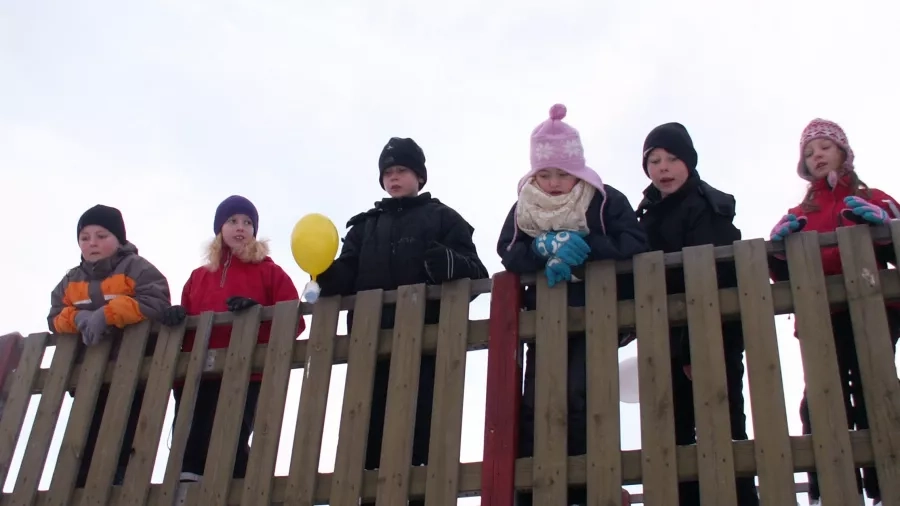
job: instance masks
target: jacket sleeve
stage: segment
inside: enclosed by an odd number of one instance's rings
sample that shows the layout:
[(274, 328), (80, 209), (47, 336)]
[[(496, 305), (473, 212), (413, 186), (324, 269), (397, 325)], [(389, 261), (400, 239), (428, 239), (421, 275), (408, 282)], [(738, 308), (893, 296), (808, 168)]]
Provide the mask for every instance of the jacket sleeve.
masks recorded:
[(185, 311), (186, 315), (195, 315), (192, 311), (191, 295), (192, 285), (194, 277), (194, 273), (192, 272), (185, 284), (182, 291), (181, 298), (181, 304)]
[(502, 264), (506, 270), (520, 275), (534, 273), (543, 268), (546, 262), (532, 250), (533, 238), (517, 228), (515, 222), (516, 206), (514, 203), (501, 230), (497, 245), (497, 252), (501, 259)]
[(591, 233), (586, 237), (591, 250), (586, 261), (611, 260), (627, 260), (638, 254), (648, 250), (648, 243), (646, 234), (642, 226), (638, 223), (636, 213), (625, 195), (611, 187), (605, 186), (606, 200), (602, 217), (606, 232), (592, 229)]
[[(280, 266), (273, 264), (271, 268), (270, 284), (269, 289), (270, 291), (269, 296), (273, 306), (280, 302), (297, 300), (300, 298), (297, 290), (292, 280)], [(303, 333), (306, 328), (305, 321), (301, 314), (298, 320), (297, 336)]]
[(79, 333), (75, 324), (75, 316), (78, 311), (74, 306), (66, 293), (66, 289), (68, 285), (68, 274), (55, 286), (51, 293), (51, 306), (48, 318), (48, 327), (51, 332), (60, 333)]
[(741, 240), (741, 232), (733, 223), (733, 216), (722, 214), (709, 209), (705, 209), (692, 218), (686, 231), (684, 247), (710, 244), (717, 246), (732, 245), (734, 241)]
[(474, 229), (458, 212), (446, 206), (442, 223), (443, 230), (439, 242), (448, 249), (454, 257), (453, 267), (449, 280), (468, 278), (474, 280), (488, 278), (488, 272), (479, 257), (473, 239)]
[(317, 277), (317, 282), (320, 287), (322, 296), (343, 295), (353, 294), (357, 276), (359, 261), (359, 256), (362, 244), (365, 221), (352, 226), (343, 241), (343, 245), (339, 256), (328, 269)]
[(153, 265), (145, 259), (138, 256), (126, 270), (126, 276), (134, 281), (134, 293), (133, 297), (125, 296), (119, 296), (112, 299), (103, 307), (107, 323), (120, 328), (149, 319), (158, 322), (164, 310), (171, 306), (171, 295), (166, 277)]

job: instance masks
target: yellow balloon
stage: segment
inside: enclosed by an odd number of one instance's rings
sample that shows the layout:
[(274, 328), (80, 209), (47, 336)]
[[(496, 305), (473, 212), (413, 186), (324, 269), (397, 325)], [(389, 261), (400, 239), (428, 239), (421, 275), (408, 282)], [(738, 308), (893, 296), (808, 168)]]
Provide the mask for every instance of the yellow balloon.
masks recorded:
[(332, 264), (338, 249), (339, 239), (336, 227), (331, 220), (322, 214), (312, 213), (301, 218), (294, 227), (291, 236), (291, 248), (294, 259), (300, 268), (311, 276), (313, 280), (322, 273)]

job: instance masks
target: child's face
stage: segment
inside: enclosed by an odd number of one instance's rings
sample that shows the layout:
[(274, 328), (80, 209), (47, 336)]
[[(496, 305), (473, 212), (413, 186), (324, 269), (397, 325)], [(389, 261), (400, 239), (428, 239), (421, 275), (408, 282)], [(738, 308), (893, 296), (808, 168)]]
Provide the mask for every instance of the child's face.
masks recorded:
[(103, 227), (96, 225), (88, 225), (82, 229), (78, 239), (79, 244), (83, 258), (90, 262), (96, 262), (110, 257), (116, 252), (120, 245), (118, 240), (110, 231)]
[(839, 171), (845, 160), (845, 155), (843, 151), (839, 146), (829, 139), (814, 139), (808, 143), (804, 149), (804, 156), (807, 169), (814, 178), (821, 179), (827, 176), (831, 171)]
[(224, 244), (233, 250), (241, 248), (247, 244), (253, 239), (254, 227), (251, 218), (244, 214), (237, 214), (230, 217), (225, 223), (222, 228), (222, 233)]
[(535, 181), (537, 185), (543, 192), (552, 196), (564, 195), (570, 193), (578, 181), (578, 178), (558, 168), (549, 168), (538, 171), (535, 176)]
[(392, 198), (396, 198), (416, 196), (419, 190), (420, 181), (415, 172), (405, 166), (391, 166), (385, 170), (382, 176), (382, 182), (385, 189)]
[(674, 155), (661, 148), (655, 148), (649, 155), (647, 161), (648, 172), (653, 185), (658, 189), (663, 196), (668, 196), (678, 191), (686, 181), (689, 175), (688, 169), (685, 163)]

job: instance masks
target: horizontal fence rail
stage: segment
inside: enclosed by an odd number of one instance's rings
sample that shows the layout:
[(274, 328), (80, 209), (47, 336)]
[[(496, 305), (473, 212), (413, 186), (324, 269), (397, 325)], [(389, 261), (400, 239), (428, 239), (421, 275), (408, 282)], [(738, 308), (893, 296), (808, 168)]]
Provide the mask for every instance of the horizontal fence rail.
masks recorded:
[[(86, 348), (78, 335), (33, 334), (0, 336), (0, 480), (7, 481), (31, 402), (37, 404), (11, 492), (0, 494), (0, 506), (189, 504), (220, 505), (405, 504), (450, 505), (467, 496), (481, 496), (481, 505), (512, 506), (515, 493), (532, 492), (535, 504), (566, 504), (571, 489), (584, 488), (588, 505), (676, 504), (681, 482), (698, 481), (702, 505), (737, 505), (736, 477), (757, 477), (761, 504), (793, 504), (808, 485), (794, 483), (794, 472), (817, 471), (824, 504), (858, 504), (857, 468), (875, 468), (883, 505), (900, 506), (900, 395), (886, 304), (900, 302), (900, 273), (878, 261), (886, 250), (896, 256), (900, 239), (900, 221), (888, 227), (849, 226), (828, 234), (798, 233), (779, 243), (749, 240), (722, 247), (694, 246), (677, 253), (649, 252), (626, 262), (594, 262), (577, 272), (585, 291), (586, 307), (571, 307), (565, 282), (550, 289), (543, 274), (522, 277), (503, 272), (488, 280), (461, 280), (438, 286), (414, 285), (321, 299), (315, 305), (294, 301), (232, 313), (204, 313), (174, 328), (146, 322), (126, 328), (123, 337)], [(786, 405), (774, 316), (794, 313), (813, 435), (789, 435), (788, 422), (797, 407)], [(468, 351), (488, 349), (483, 462), (460, 463)], [(742, 329), (754, 440), (731, 441), (723, 322)], [(676, 445), (673, 395), (670, 329), (678, 327), (689, 334), (697, 444)], [(849, 313), (852, 329), (869, 428), (848, 426), (831, 312)], [(622, 427), (619, 392), (619, 335), (635, 332), (639, 383), (641, 450), (621, 449)], [(208, 403), (204, 397), (211, 382), (221, 382), (201, 482), (181, 483), (182, 461), (188, 453), (192, 423)], [(586, 455), (568, 455), (571, 384), (569, 346), (584, 339)], [(519, 456), (523, 345), (534, 346), (534, 457)], [(319, 472), (334, 365), (346, 364), (334, 472)], [(288, 476), (274, 476), (283, 422), (287, 404), (298, 406)], [(170, 433), (165, 417), (174, 385), (180, 391), (162, 483), (151, 483), (160, 438)], [(382, 452), (375, 469), (365, 469), (370, 425), (383, 404)], [(427, 465), (414, 465), (417, 452), (422, 392), (434, 392), (427, 400)], [(469, 319), (471, 297), (490, 293), (490, 319)], [(823, 275), (822, 248), (839, 252), (843, 275)], [(210, 331), (217, 325), (231, 325), (231, 339), (226, 348), (209, 348)], [(246, 456), (242, 456), (245, 406), (252, 406), (253, 439)], [(666, 272), (675, 269), (684, 273), (684, 293), (668, 293)], [(738, 286), (719, 287), (716, 273), (733, 264)], [(786, 261), (789, 280), (770, 282), (771, 261)], [(304, 370), (299, 398), (288, 395), (292, 370)], [(353, 324), (347, 336), (338, 333), (339, 319), (345, 310), (353, 310)], [(392, 328), (381, 328), (383, 306), (392, 305), (396, 318)], [(425, 304), (440, 299), (440, 317), (426, 322)], [(257, 343), (260, 324), (272, 321), (269, 343)], [(617, 287), (633, 279), (633, 298), (619, 299)], [(524, 287), (535, 292), (535, 308), (522, 308)], [(48, 462), (53, 435), (62, 434), (56, 461)], [(298, 318), (312, 316), (305, 336), (296, 336)], [(45, 467), (51, 475), (49, 490), (38, 490)], [(639, 484), (643, 491), (627, 496), (621, 486)], [(73, 397), (67, 419), (60, 416), (63, 401)], [(246, 457), (246, 474), (232, 475), (241, 459)], [(40, 367), (46, 353), (53, 352), (49, 369)], [(193, 336), (193, 349), (181, 349), (186, 336)]]

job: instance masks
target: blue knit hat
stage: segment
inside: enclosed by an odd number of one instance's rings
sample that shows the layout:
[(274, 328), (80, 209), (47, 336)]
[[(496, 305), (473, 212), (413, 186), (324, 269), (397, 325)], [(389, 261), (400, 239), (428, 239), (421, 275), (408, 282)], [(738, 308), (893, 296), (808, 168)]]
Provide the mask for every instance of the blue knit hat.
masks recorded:
[(223, 226), (230, 217), (240, 213), (249, 216), (254, 228), (252, 236), (256, 237), (258, 229), (258, 213), (256, 208), (250, 200), (238, 195), (232, 195), (224, 200), (216, 209), (214, 224), (214, 235), (220, 233)]

